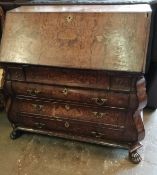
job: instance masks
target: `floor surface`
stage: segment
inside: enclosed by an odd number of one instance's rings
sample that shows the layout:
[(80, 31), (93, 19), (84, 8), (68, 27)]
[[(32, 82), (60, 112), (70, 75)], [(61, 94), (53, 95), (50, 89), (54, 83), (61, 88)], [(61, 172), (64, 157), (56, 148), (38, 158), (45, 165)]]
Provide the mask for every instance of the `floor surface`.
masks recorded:
[(140, 151), (143, 160), (140, 164), (136, 165), (132, 164), (128, 159), (128, 151), (126, 150), (104, 147), (97, 145), (89, 144), (50, 137), (40, 135), (30, 134), (26, 134), (22, 135), (19, 139), (13, 141), (9, 137), (11, 130), (10, 125), (6, 117), (5, 113), (0, 113), (0, 175), (148, 175), (157, 175), (157, 111), (145, 110), (144, 115), (144, 120), (146, 132), (146, 136), (143, 142), (144, 146)]

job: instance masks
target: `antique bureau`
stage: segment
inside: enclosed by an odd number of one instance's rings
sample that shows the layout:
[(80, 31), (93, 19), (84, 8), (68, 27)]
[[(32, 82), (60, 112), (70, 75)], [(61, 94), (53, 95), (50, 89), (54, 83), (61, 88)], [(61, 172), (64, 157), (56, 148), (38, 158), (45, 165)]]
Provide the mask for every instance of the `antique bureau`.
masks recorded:
[(5, 94), (7, 100), (6, 107), (7, 114), (13, 128), (10, 138), (14, 139), (21, 135), (21, 131), (26, 131), (88, 142), (120, 147), (125, 147), (129, 149), (129, 157), (134, 163), (138, 163), (142, 160), (136, 149), (141, 147), (140, 141), (144, 138), (145, 133), (142, 118), (142, 110), (146, 104), (145, 80), (143, 76), (145, 69), (146, 56), (150, 22), (151, 12), (149, 5), (112, 5), (108, 6), (102, 5), (54, 5), (52, 6), (30, 6), (20, 7), (11, 11), (7, 12), (1, 46), (0, 60), (4, 73), (3, 79)]

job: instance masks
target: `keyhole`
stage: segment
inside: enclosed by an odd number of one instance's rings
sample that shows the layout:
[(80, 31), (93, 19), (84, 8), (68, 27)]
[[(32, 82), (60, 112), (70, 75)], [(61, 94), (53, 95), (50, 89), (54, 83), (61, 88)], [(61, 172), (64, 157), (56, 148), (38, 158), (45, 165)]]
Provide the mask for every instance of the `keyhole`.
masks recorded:
[(73, 17), (70, 15), (66, 18), (67, 20), (67, 22), (71, 22)]

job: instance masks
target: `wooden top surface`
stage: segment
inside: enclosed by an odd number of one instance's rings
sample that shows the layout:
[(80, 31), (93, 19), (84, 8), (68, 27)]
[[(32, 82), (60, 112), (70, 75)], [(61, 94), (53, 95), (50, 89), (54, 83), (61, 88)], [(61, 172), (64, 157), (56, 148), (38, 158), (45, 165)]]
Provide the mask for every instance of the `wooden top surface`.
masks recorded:
[(132, 5), (134, 6), (126, 5), (112, 5), (108, 6), (102, 5), (95, 5), (91, 6), (87, 5), (61, 5), (59, 6), (40, 6), (24, 7), (18, 8), (7, 13), (5, 27), (3, 34), (1, 48), (0, 58), (1, 62), (18, 63), (53, 66), (73, 68), (108, 70), (113, 70), (137, 72), (144, 72), (148, 39), (150, 22), (150, 13), (151, 11), (149, 5)]

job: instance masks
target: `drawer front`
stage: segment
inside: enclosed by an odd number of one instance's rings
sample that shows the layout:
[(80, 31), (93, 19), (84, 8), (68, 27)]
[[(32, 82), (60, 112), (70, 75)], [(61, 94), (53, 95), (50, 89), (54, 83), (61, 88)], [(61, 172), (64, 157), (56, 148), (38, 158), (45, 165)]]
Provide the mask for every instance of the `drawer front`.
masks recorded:
[(81, 125), (79, 121), (74, 121), (66, 119), (57, 119), (52, 117), (51, 119), (47, 119), (43, 118), (43, 116), (34, 117), (33, 114), (31, 117), (30, 115), (18, 114), (18, 117), (13, 119), (14, 120), (20, 125), (33, 128), (33, 129), (37, 129), (53, 131), (66, 132), (66, 133), (70, 132), (74, 133), (78, 135), (83, 134), (92, 134), (93, 131), (95, 131), (95, 128), (89, 125), (88, 128), (86, 124), (81, 123)]
[(98, 123), (102, 123), (110, 127), (116, 127), (114, 128), (120, 127), (118, 128), (123, 128), (125, 124), (125, 112), (122, 110), (115, 110), (100, 108), (79, 106), (68, 104), (55, 103), (55, 115), (56, 117), (60, 117), (64, 116), (66, 118), (74, 118), (78, 120), (90, 121), (91, 122)]
[(110, 91), (96, 90), (76, 88), (69, 87), (63, 86), (56, 86), (42, 85), (30, 83), (14, 82), (12, 84), (13, 91), (18, 95), (22, 95), (35, 97), (39, 98), (41, 97), (45, 98), (62, 100), (69, 101), (84, 103), (85, 103), (98, 106), (105, 106), (120, 107), (124, 108), (129, 106), (129, 94), (125, 93), (116, 92)]
[(109, 89), (109, 78), (108, 74), (101, 71), (84, 70), (72, 69), (55, 68), (51, 68), (33, 67), (29, 66), (27, 69), (27, 67), (25, 68), (26, 74), (26, 79), (27, 81), (43, 83), (52, 84), (64, 85), (71, 86), (85, 87), (98, 88)]
[(39, 115), (40, 116), (37, 116), (22, 114), (19, 113), (17, 116), (12, 116), (12, 119), (14, 123), (16, 123), (17, 126), (20, 126), (37, 130), (39, 130), (62, 133), (68, 134), (72, 134), (74, 136), (80, 136), (89, 137), (95, 139), (119, 139), (120, 135), (122, 137), (123, 134), (121, 134), (125, 132), (124, 128), (106, 128), (104, 125), (100, 124), (95, 124), (93, 125), (92, 123), (79, 121), (66, 119), (58, 119), (54, 118), (46, 119)]
[(9, 67), (8, 70), (7, 79), (15, 80), (24, 81), (25, 79), (24, 72), (22, 67)]
[(126, 111), (121, 109), (121, 110), (114, 109), (100, 108), (84, 106), (80, 106), (66, 103), (50, 102), (45, 102), (29, 100), (16, 100), (16, 101), (13, 106), (13, 111), (21, 113), (27, 113), (32, 114), (45, 116), (45, 118), (65, 118), (74, 119), (82, 121), (89, 121), (95, 123), (102, 123), (108, 127), (119, 128), (124, 128), (125, 124), (126, 116)]
[(8, 67), (8, 73), (7, 79), (22, 81), (32, 82), (44, 84), (62, 85), (64, 86), (83, 87), (87, 88), (106, 89), (125, 91), (134, 91), (136, 87), (136, 78), (134, 78), (130, 75), (128, 75), (120, 73), (108, 72), (110, 71), (86, 70), (72, 69), (58, 68), (50, 67), (52, 68), (43, 67), (37, 66), (39, 67), (31, 66), (20, 66), (18, 67)]

